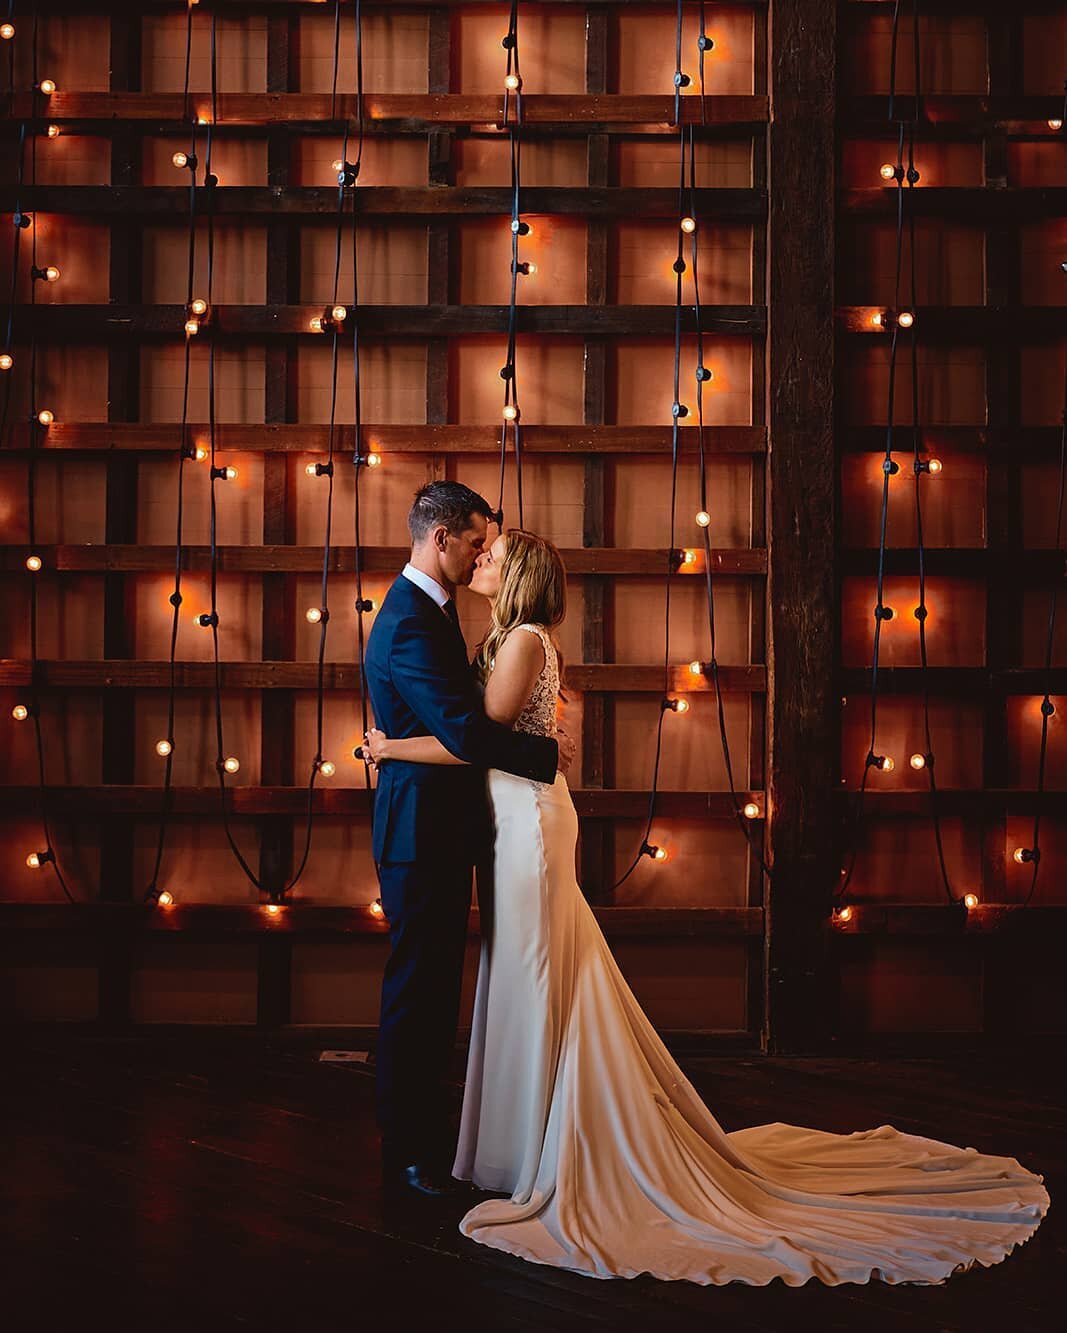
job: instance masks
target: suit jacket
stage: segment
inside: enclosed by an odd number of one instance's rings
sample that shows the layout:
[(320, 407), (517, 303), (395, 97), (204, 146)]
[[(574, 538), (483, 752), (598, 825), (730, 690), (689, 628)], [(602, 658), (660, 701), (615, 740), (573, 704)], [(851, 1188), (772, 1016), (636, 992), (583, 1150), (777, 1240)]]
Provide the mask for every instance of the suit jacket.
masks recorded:
[(370, 633), (365, 658), (368, 689), (377, 725), (392, 738), (432, 735), (470, 767), (387, 761), (379, 771), (373, 822), (373, 852), (375, 863), (429, 859), (459, 848), (469, 849), (472, 862), (491, 834), (484, 770), (495, 768), (535, 780), (553, 782), (558, 762), (558, 746), (554, 739), (520, 733), (487, 718), (461, 634), (433, 600), (406, 577), (400, 575), (387, 593)]

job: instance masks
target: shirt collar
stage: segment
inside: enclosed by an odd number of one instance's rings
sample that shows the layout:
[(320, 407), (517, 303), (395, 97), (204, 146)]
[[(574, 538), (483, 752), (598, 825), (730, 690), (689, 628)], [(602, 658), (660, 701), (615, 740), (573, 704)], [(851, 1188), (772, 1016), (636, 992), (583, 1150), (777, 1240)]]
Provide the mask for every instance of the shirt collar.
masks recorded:
[(435, 579), (416, 568), (409, 562), (403, 567), (402, 575), (425, 593), (443, 610), (451, 599), (448, 593)]

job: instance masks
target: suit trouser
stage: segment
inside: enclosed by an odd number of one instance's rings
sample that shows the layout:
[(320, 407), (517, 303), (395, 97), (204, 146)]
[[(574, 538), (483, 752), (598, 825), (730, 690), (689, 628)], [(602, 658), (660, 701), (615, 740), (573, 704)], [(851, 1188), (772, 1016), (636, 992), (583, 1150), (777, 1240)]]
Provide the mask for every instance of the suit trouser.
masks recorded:
[(396, 1166), (425, 1161), (450, 1166), (442, 1160), (452, 1149), (447, 1078), (456, 1038), (472, 882), (472, 864), (441, 860), (378, 864), (383, 909), (389, 924), (392, 947), (383, 978), (376, 1066), (376, 1104), (384, 1158)]

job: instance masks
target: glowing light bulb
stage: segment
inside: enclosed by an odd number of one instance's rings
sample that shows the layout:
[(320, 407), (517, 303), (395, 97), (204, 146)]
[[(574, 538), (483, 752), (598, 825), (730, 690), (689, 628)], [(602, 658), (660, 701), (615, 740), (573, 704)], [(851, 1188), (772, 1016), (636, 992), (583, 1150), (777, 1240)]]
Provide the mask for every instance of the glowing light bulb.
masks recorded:
[(331, 311), (331, 316), (334, 321), (339, 323), (344, 321), (347, 315), (347, 307), (340, 305), (335, 305)]
[(54, 80), (46, 78), (40, 81), (39, 88), (40, 92), (47, 96), (52, 95), (56, 90), (56, 84)]
[(912, 769), (919, 771), (926, 767), (926, 759), (924, 755), (916, 753), (910, 756), (910, 765)]
[(883, 323), (883, 314), (880, 312), (875, 312), (871, 317), (871, 323), (877, 327), (882, 327)]
[(894, 179), (895, 173), (895, 167), (889, 163), (883, 163), (880, 168), (880, 175), (882, 179), (888, 181)]
[(315, 477), (320, 474), (317, 473), (317, 466), (315, 463), (311, 463), (305, 466), (305, 474), (310, 477)]
[(1019, 847), (1015, 849), (1013, 853), (1013, 858), (1017, 864), (1022, 864), (1028, 860), (1027, 853), (1027, 849)]
[(230, 774), (236, 774), (240, 769), (240, 761), (235, 757), (231, 756), (226, 758), (223, 763), (223, 767), (226, 772)]
[(344, 160), (339, 158), (333, 160), (331, 164), (331, 169), (336, 173), (340, 173), (344, 168)]
[(695, 219), (687, 216), (682, 218), (680, 224), (681, 231), (686, 234), (691, 234), (696, 231), (697, 224)]
[(205, 314), (208, 308), (207, 301), (203, 298), (195, 298), (190, 304), (190, 310), (193, 315), (197, 316), (201, 316)]
[(163, 890), (158, 896), (158, 905), (165, 907), (173, 905), (174, 901), (173, 895), (169, 891)]
[(14, 363), (13, 358), (10, 354), (4, 353), (0, 355), (0, 370), (5, 371), (12, 369)]
[(372, 452), (367, 455), (366, 463), (368, 467), (376, 467), (380, 466), (382, 462), (382, 458), (380, 454)]
[(693, 566), (696, 562), (697, 554), (695, 550), (689, 549), (685, 549), (682, 554), (681, 563), (684, 566)]
[(701, 510), (696, 514), (695, 519), (698, 526), (706, 528), (710, 525), (711, 517), (707, 511)]
[(184, 331), (188, 336), (193, 336), (197, 334), (200, 328), (199, 321), (195, 319), (191, 319), (185, 322)]
[(754, 802), (747, 802), (743, 808), (743, 813), (747, 819), (756, 819), (760, 812), (758, 804)]
[(1051, 130), (1058, 131), (1063, 128), (1063, 120), (1058, 118), (1048, 119), (1047, 125)]
[(376, 899), (369, 905), (369, 909), (372, 915), (379, 917), (383, 916), (383, 908), (380, 899)]
[(48, 409), (43, 409), (37, 413), (37, 419), (40, 425), (47, 427), (51, 425), (54, 421), (54, 415), (52, 411)]
[(26, 559), (25, 564), (26, 568), (31, 572), (37, 572), (43, 567), (43, 561), (41, 557), (37, 555), (31, 555)]
[(930, 475), (937, 475), (941, 473), (943, 469), (943, 464), (940, 459), (929, 459), (928, 471)]
[(851, 920), (853, 914), (851, 906), (845, 906), (838, 911), (836, 915), (838, 921), (845, 923)]
[(977, 907), (979, 902), (978, 896), (974, 892), (970, 892), (964, 895), (963, 900), (964, 906), (968, 909), (973, 909)]
[(307, 609), (305, 615), (306, 619), (309, 623), (316, 624), (322, 621), (322, 612), (320, 608), (314, 607)]
[(689, 665), (689, 673), (695, 676), (699, 676), (703, 674), (703, 664), (699, 661), (692, 661)]
[(177, 168), (185, 168), (188, 164), (189, 159), (187, 154), (181, 150), (172, 154), (172, 163)]
[(198, 445), (195, 447), (194, 456), (196, 461), (204, 461), (209, 455), (209, 449), (203, 445)]
[(903, 328), (910, 328), (914, 322), (914, 316), (911, 312), (905, 311), (899, 315), (898, 320), (899, 325)]
[(11, 22), (6, 22), (0, 25), (0, 39), (7, 40), (13, 40), (15, 33), (15, 27)]
[(679, 714), (683, 714), (689, 711), (690, 705), (689, 701), (684, 699), (674, 698), (666, 700), (666, 706), (672, 711)]
[(331, 761), (327, 760), (322, 762), (319, 767), (319, 769), (323, 776), (330, 777), (336, 773), (336, 765)]
[(891, 756), (884, 756), (879, 765), (882, 772), (892, 772), (895, 768), (895, 762)]
[(157, 742), (155, 749), (158, 755), (165, 758), (171, 755), (173, 748), (172, 743), (167, 739), (162, 739)]
[(48, 265), (45, 270), (45, 277), (47, 282), (55, 282), (60, 278), (61, 274), (59, 268), (54, 265)]
[(39, 854), (36, 852), (32, 852), (26, 856), (26, 865), (30, 868), (39, 868), (41, 864), (41, 860)]
[(224, 480), (233, 480), (237, 478), (238, 474), (238, 468), (231, 466), (227, 466), (224, 470)]
[(654, 860), (661, 862), (668, 860), (668, 853), (666, 849), (662, 847), (656, 846), (651, 849), (651, 855)]
[(309, 319), (309, 329), (313, 332), (322, 332), (323, 326), (321, 317), (316, 316)]
[(529, 275), (536, 275), (538, 269), (536, 263), (527, 260), (524, 265), (524, 272)]
[(505, 77), (505, 87), (512, 91), (517, 90), (520, 86), (521, 81), (518, 75), (514, 74), (510, 74)]
[(503, 418), (507, 421), (513, 421), (517, 419), (519, 415), (518, 408), (510, 404), (503, 407)]
[(47, 126), (47, 136), (51, 139), (59, 137), (61, 132), (60, 127), (54, 123)]
[(278, 914), (280, 910), (279, 904), (270, 904), (266, 905), (266, 910), (268, 914), (273, 916)]
[(12, 717), (17, 721), (25, 720), (29, 715), (29, 710), (27, 706), (20, 704), (13, 706), (12, 713)]

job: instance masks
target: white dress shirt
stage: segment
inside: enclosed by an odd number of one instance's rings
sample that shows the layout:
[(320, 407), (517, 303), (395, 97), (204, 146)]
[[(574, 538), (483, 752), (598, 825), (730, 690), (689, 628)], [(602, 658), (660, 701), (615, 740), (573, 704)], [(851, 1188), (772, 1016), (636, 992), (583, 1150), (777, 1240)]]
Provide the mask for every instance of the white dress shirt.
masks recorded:
[(405, 564), (401, 574), (423, 591), (444, 611), (448, 602), (452, 600), (447, 592), (435, 579), (416, 568), (410, 562)]

